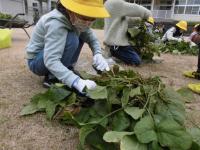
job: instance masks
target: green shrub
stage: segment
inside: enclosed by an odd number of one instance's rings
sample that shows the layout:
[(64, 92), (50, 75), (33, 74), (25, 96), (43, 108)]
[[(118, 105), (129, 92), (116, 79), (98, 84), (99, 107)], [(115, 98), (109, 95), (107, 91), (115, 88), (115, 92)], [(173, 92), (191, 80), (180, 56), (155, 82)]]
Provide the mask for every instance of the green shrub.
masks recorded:
[(11, 19), (13, 17), (11, 15), (3, 13), (0, 12), (0, 19)]
[(98, 19), (92, 24), (92, 28), (95, 29), (103, 29), (104, 27), (104, 19)]

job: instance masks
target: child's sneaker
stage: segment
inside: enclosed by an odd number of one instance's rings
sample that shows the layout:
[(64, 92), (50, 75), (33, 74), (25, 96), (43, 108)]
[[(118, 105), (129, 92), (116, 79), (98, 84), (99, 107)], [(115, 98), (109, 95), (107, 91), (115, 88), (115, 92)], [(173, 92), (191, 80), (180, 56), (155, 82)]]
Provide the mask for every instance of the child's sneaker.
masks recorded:
[(60, 83), (60, 81), (55, 77), (49, 77), (49, 75), (48, 75), (44, 77), (43, 83), (43, 87), (48, 88), (49, 88), (56, 83)]

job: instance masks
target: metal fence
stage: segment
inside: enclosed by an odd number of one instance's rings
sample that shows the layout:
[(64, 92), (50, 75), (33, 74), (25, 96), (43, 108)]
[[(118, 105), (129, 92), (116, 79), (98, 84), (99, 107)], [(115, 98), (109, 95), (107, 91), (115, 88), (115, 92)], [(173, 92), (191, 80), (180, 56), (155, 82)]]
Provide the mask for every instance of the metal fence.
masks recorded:
[(172, 17), (173, 11), (171, 10), (153, 10), (152, 13), (154, 18), (158, 18), (167, 19), (171, 19)]

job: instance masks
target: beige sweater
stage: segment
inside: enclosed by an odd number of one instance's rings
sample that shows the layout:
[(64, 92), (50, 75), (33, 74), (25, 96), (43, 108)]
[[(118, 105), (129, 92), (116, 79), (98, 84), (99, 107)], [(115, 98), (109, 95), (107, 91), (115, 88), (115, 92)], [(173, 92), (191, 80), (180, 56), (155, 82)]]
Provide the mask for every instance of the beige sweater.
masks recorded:
[(108, 45), (110, 45), (125, 46), (130, 45), (128, 41), (127, 33), (128, 25), (129, 20), (130, 22), (131, 17), (139, 17), (143, 19), (144, 18), (145, 19), (151, 16), (151, 12), (149, 10), (142, 6), (135, 4), (126, 2), (123, 0), (108, 0), (105, 2), (105, 6), (106, 8), (109, 12), (111, 16), (111, 18), (106, 18), (104, 21), (105, 24), (104, 29), (104, 43)]

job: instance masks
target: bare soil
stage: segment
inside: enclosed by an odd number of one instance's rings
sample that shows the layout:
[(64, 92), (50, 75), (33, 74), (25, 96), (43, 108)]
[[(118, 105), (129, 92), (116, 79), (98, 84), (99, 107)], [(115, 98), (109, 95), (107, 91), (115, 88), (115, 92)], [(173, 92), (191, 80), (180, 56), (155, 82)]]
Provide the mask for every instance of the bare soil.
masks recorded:
[[(25, 52), (25, 47), (28, 41), (28, 38), (23, 30), (19, 29), (13, 29), (13, 39), (12, 48), (0, 49), (0, 150), (75, 150), (78, 142), (78, 129), (70, 126), (64, 126), (55, 121), (51, 122), (47, 120), (44, 114), (40, 113), (25, 117), (20, 117), (19, 114), (25, 103), (29, 103), (30, 99), (33, 95), (46, 90), (42, 86), (43, 77), (39, 77), (31, 73), (26, 65)], [(189, 83), (196, 83), (200, 82), (197, 80), (186, 78), (181, 73), (186, 70), (196, 70), (197, 56), (182, 56), (167, 54), (163, 54), (160, 58), (164, 62), (157, 64), (150, 63), (141, 65), (140, 67), (130, 66), (129, 67), (147, 77), (156, 75), (160, 76), (165, 83), (177, 89), (181, 87), (185, 86)], [(195, 94), (195, 100), (191, 103), (186, 105), (188, 118), (187, 123), (188, 126), (194, 126), (194, 123), (200, 126), (200, 96)], [(83, 49), (76, 68), (80, 70), (92, 71), (91, 62), (92, 64), (92, 55), (90, 49), (85, 45)], [(103, 31), (99, 30), (95, 30), (96, 33), (102, 44), (103, 38)], [(27, 32), (32, 33), (32, 27)], [(126, 65), (122, 65), (123, 67), (127, 67)]]

